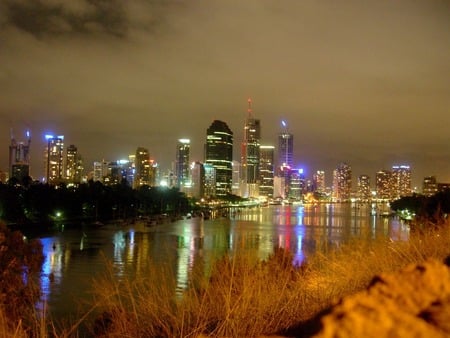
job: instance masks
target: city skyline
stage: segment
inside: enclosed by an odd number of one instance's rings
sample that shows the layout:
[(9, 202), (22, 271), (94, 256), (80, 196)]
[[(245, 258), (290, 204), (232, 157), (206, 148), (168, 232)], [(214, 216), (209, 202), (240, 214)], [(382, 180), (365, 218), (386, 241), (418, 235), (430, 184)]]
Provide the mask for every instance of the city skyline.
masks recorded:
[(123, 159), (140, 147), (148, 149), (151, 157), (167, 169), (174, 160), (177, 140), (184, 137), (191, 140), (191, 161), (202, 161), (205, 131), (213, 120), (223, 120), (234, 133), (234, 159), (239, 160), (239, 145), (243, 140), (242, 124), (247, 114), (247, 99), (251, 96), (253, 113), (261, 122), (261, 144), (276, 145), (281, 120), (286, 120), (294, 139), (294, 167), (303, 167), (309, 177), (317, 170), (326, 170), (328, 185), (330, 173), (342, 161), (348, 162), (356, 175), (366, 174), (374, 178), (377, 171), (404, 164), (412, 166), (414, 186), (419, 186), (425, 176), (435, 176), (442, 182), (450, 182), (450, 136), (447, 130), (450, 102), (450, 66), (448, 62), (450, 33), (449, 4), (444, 1), (411, 2), (343, 1), (338, 4), (303, 1), (229, 1), (168, 2), (162, 4), (134, 0), (133, 4), (111, 1), (111, 6), (101, 6), (94, 2), (78, 0), (68, 2), (52, 0), (35, 3), (5, 1), (0, 4), (0, 55), (2, 62), (0, 73), (0, 171), (8, 171), (8, 148), (11, 142), (11, 127), (17, 142), (26, 141), (25, 132), (31, 130), (31, 175), (42, 176), (45, 169), (42, 158), (46, 133), (64, 134), (68, 144), (75, 144), (88, 169), (94, 161)]

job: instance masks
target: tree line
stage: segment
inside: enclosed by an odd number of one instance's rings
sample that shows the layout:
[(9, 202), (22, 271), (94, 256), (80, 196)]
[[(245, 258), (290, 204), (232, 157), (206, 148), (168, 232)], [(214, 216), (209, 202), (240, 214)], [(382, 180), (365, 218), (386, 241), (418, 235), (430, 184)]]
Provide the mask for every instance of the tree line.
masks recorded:
[(137, 189), (132, 189), (126, 181), (113, 185), (105, 185), (98, 181), (91, 181), (74, 186), (69, 186), (62, 184), (56, 186), (40, 183), (18, 184), (11, 180), (6, 184), (0, 184), (0, 219), (8, 223), (26, 224), (31, 223), (51, 223), (57, 221), (106, 221), (114, 219), (129, 219), (144, 215), (169, 214), (183, 214), (192, 210), (194, 203), (183, 193), (177, 188), (142, 186)]

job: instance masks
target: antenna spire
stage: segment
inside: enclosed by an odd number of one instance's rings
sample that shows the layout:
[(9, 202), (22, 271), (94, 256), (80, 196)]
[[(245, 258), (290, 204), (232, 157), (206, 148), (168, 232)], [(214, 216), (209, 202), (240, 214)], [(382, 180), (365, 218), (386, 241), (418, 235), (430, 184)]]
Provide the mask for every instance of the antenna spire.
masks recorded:
[(248, 98), (248, 115), (250, 116), (252, 113), (252, 99), (250, 98)]

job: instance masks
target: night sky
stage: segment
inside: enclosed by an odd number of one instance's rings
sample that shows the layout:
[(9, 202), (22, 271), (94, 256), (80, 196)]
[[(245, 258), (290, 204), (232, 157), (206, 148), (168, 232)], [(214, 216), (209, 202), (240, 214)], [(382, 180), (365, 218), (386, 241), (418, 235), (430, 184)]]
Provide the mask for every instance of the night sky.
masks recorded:
[(155, 0), (113, 1), (97, 0), (0, 0), (0, 170), (7, 171), (11, 127), (18, 142), (25, 140), (25, 130), (30, 129), (32, 136), (32, 174), (36, 178), (44, 173), (43, 154), (45, 133), (65, 135), (65, 145), (76, 144), (89, 170), (93, 161), (104, 159), (110, 161), (126, 158), (140, 146), (146, 147), (163, 169), (169, 168), (175, 157), (175, 145), (178, 138), (191, 138), (191, 160), (203, 160), (203, 148), (207, 129), (214, 119), (224, 120), (235, 134), (235, 159), (239, 158), (248, 97), (253, 98), (253, 113), (262, 123), (262, 144), (275, 145), (283, 118), (294, 135), (295, 161), (310, 177), (315, 170), (325, 170), (329, 184), (332, 170), (343, 160), (352, 166), (354, 176), (369, 174), (373, 182), (376, 171), (398, 164), (412, 165), (414, 185), (419, 185), (425, 175), (436, 175), (440, 182), (450, 182), (450, 1), (396, 1), (226, 0), (172, 1)]

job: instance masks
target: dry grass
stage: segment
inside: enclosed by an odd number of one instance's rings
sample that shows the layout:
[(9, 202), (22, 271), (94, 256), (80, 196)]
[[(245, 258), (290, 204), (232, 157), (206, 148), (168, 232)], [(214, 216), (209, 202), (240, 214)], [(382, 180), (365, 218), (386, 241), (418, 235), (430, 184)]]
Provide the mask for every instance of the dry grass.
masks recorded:
[(160, 266), (150, 263), (133, 279), (116, 280), (112, 265), (108, 274), (96, 280), (93, 287), (94, 301), (90, 310), (75, 323), (57, 330), (44, 316), (37, 316), (31, 330), (20, 322), (12, 324), (7, 319), (4, 309), (0, 311), (0, 337), (73, 337), (79, 335), (78, 328), (89, 321), (93, 313), (96, 319), (89, 325), (93, 336), (115, 337), (254, 337), (279, 333), (307, 321), (342, 297), (359, 291), (367, 286), (377, 273), (397, 271), (411, 263), (422, 262), (429, 258), (442, 260), (450, 254), (450, 222), (438, 229), (413, 233), (408, 241), (356, 241), (327, 252), (318, 252), (302, 266), (292, 266), (293, 255), (279, 248), (263, 262), (250, 254), (237, 252), (233, 257), (223, 257), (214, 261), (206, 274), (203, 269), (191, 272), (188, 289), (177, 293), (175, 273), (168, 266)]
[(280, 249), (265, 261), (258, 260), (248, 254), (237, 254), (232, 257), (224, 257), (215, 262), (208, 277), (202, 273), (192, 274), (189, 288), (180, 296), (175, 293), (175, 281), (166, 276), (174, 276), (173, 272), (160, 267), (151, 266), (146, 274), (132, 281), (117, 282), (113, 275), (98, 281), (96, 287), (97, 301), (103, 313), (93, 329), (97, 335), (128, 337), (196, 337), (200, 335), (215, 337), (253, 337), (281, 332), (311, 318), (340, 298), (365, 288), (376, 274), (398, 270), (413, 262), (421, 262), (429, 258), (443, 259), (450, 254), (448, 244), (450, 240), (449, 224), (443, 228), (411, 235), (410, 241), (398, 242), (389, 241), (365, 242), (355, 242), (326, 253), (318, 253), (308, 259), (308, 263), (302, 266), (292, 266), (292, 254)]

